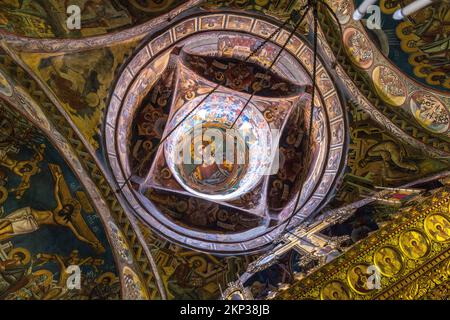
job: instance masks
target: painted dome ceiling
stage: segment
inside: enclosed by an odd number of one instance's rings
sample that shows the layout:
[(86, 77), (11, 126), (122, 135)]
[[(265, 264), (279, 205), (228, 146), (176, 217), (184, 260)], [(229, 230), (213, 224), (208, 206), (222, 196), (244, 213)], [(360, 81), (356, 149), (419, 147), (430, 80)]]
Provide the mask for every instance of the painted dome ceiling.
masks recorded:
[[(130, 28), (135, 25), (142, 24), (157, 17), (165, 14), (185, 1), (167, 0), (145, 1), (133, 0), (129, 1), (117, 0), (110, 1), (100, 0), (91, 1), (81, 0), (72, 1), (70, 4), (79, 8), (69, 10), (65, 2), (54, 0), (35, 0), (31, 1), (9, 0), (2, 0), (0, 12), (0, 30), (23, 36), (35, 38), (78, 38), (92, 36), (97, 36)], [(70, 28), (70, 24), (67, 23), (68, 13), (75, 14), (79, 13), (81, 28)]]
[[(288, 223), (297, 224), (320, 208), (326, 195), (332, 189), (341, 166), (345, 135), (345, 122), (339, 97), (325, 67), (321, 65), (311, 142), (307, 142), (309, 111), (308, 105), (311, 99), (311, 49), (298, 37), (293, 38), (298, 45), (283, 52), (271, 70), (267, 69), (268, 64), (282, 48), (276, 43), (267, 44), (255, 58), (245, 58), (264, 41), (263, 35), (276, 27), (266, 21), (233, 14), (216, 14), (211, 16), (189, 17), (174, 27), (169, 27), (136, 54), (130, 61), (116, 85), (117, 89), (126, 87), (130, 90), (117, 92), (108, 110), (108, 118), (113, 125), (106, 127), (106, 142), (110, 161), (118, 183), (141, 217), (153, 228), (172, 240), (205, 251), (231, 253), (259, 251), (271, 242)], [(254, 26), (245, 34), (239, 32), (243, 25)], [(283, 29), (277, 41), (282, 44), (287, 34)], [(273, 145), (282, 145), (278, 154), (272, 154)], [(227, 31), (213, 31), (220, 26)], [(197, 34), (197, 29), (206, 31)]]
[[(369, 14), (361, 21), (352, 20), (352, 14), (361, 1), (346, 0), (330, 1), (317, 6), (317, 31), (314, 27), (314, 10), (307, 11), (306, 1), (226, 0), (155, 1), (85, 0), (73, 1), (81, 10), (81, 30), (68, 29), (67, 12), (62, 1), (0, 1), (0, 299), (168, 299), (267, 298), (365, 299), (400, 296), (398, 283), (411, 274), (425, 274), (421, 268), (444, 259), (450, 241), (448, 208), (450, 155), (450, 96), (448, 84), (448, 1), (438, 2), (400, 22), (392, 20), (391, 13), (411, 1), (380, 1), (382, 29), (368, 27)], [(382, 291), (375, 293), (358, 283), (358, 272), (367, 273), (373, 263), (383, 272)], [(83, 289), (66, 290), (64, 271), (82, 259)], [(16, 266), (20, 271), (11, 285), (4, 276), (3, 267)], [(431, 296), (431, 285), (416, 295)]]

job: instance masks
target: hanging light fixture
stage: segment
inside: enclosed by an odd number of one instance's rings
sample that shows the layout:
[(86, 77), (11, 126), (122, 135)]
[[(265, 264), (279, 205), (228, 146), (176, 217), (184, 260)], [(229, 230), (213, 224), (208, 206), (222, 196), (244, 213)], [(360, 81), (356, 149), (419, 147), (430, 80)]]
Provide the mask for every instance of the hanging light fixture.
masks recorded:
[(434, 0), (418, 0), (416, 1), (411, 3), (403, 8), (399, 9), (393, 13), (393, 18), (396, 20), (401, 20), (405, 18), (406, 16), (410, 15), (427, 6), (436, 1)]
[[(438, 0), (416, 0), (403, 8), (399, 9), (392, 15), (395, 20), (402, 20), (407, 16), (412, 14)], [(362, 19), (365, 15), (369, 7), (377, 2), (377, 0), (364, 0), (359, 6), (353, 13), (353, 19), (357, 21)]]

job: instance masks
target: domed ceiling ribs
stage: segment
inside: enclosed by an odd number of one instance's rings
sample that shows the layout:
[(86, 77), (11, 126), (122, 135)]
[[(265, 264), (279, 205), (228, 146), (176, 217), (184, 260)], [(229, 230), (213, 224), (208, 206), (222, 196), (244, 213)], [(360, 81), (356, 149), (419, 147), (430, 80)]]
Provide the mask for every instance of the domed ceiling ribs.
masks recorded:
[[(150, 118), (145, 122), (146, 112), (167, 112), (164, 119), (172, 119), (176, 113), (172, 110), (182, 110), (187, 101), (198, 97), (191, 109), (200, 102), (211, 103), (206, 95), (220, 86), (220, 92), (228, 96), (236, 85), (241, 92), (232, 93), (242, 97), (244, 102), (252, 98), (252, 102), (242, 114), (240, 120), (252, 105), (261, 110), (271, 127), (285, 130), (284, 126), (276, 125), (285, 110), (289, 110), (297, 98), (284, 99), (275, 113), (271, 104), (276, 101), (273, 97), (264, 97), (272, 91), (264, 89), (256, 95), (253, 91), (262, 81), (244, 79), (247, 71), (239, 75), (243, 78), (233, 84), (232, 65), (243, 66), (236, 60), (245, 61), (254, 48), (262, 47), (261, 53), (249, 59), (248, 67), (257, 70), (257, 65), (268, 66), (273, 60), (273, 75), (266, 72), (259, 73), (258, 77), (272, 79), (268, 84), (277, 90), (291, 90), (287, 84), (277, 84), (277, 74), (294, 84), (309, 85), (313, 67), (313, 51), (303, 44), (297, 36), (288, 37), (290, 33), (284, 30), (276, 34), (275, 44), (286, 45), (287, 51), (280, 53), (281, 48), (269, 42), (263, 47), (258, 37), (271, 35), (278, 28), (260, 19), (232, 14), (217, 14), (185, 19), (175, 28), (164, 31), (136, 55), (118, 81), (117, 88), (129, 88), (128, 93), (118, 89), (111, 102), (107, 116), (106, 142), (111, 165), (114, 169), (119, 188), (141, 217), (159, 232), (168, 226), (163, 235), (181, 242), (177, 232), (189, 234), (192, 240), (183, 236), (182, 244), (206, 251), (235, 252), (254, 250), (265, 243), (270, 243), (273, 238), (270, 234), (277, 231), (277, 224), (289, 218), (297, 191), (302, 184), (299, 179), (288, 183), (286, 177), (285, 193), (290, 199), (279, 213), (264, 214), (260, 225), (235, 234), (236, 222), (230, 225), (227, 219), (237, 219), (237, 223), (244, 223), (247, 210), (234, 201), (231, 207), (241, 210), (227, 214), (223, 203), (213, 204), (208, 210), (214, 213), (213, 217), (198, 217), (185, 213), (194, 210), (195, 202), (207, 207), (205, 200), (187, 200), (182, 195), (190, 195), (174, 180), (169, 182), (174, 170), (153, 167), (157, 163), (164, 163), (161, 141), (168, 133), (153, 133), (147, 137), (161, 136), (153, 142), (142, 140), (139, 134), (135, 136), (130, 130), (131, 118), (135, 117), (133, 128), (155, 127), (156, 123)], [(313, 150), (308, 170), (303, 170), (310, 178), (303, 177), (309, 182), (303, 189), (299, 203), (299, 216), (292, 220), (294, 224), (310, 214), (322, 201), (333, 183), (339, 167), (344, 141), (344, 120), (338, 96), (324, 66), (317, 60), (317, 86), (320, 93), (317, 98), (312, 133), (314, 143), (309, 146)], [(221, 229), (229, 234), (220, 235), (211, 230), (203, 234), (194, 229), (211, 220), (218, 229), (228, 225), (233, 229)], [(168, 194), (155, 195), (156, 189), (176, 191), (179, 196), (179, 206), (163, 207), (173, 201)], [(307, 133), (309, 125), (304, 119), (310, 117), (310, 109), (300, 107), (292, 110), (304, 110), (294, 117), (303, 122)], [(138, 108), (143, 101), (151, 101), (153, 96), (156, 104), (163, 103), (164, 108)], [(265, 181), (261, 199), (251, 201), (256, 209), (264, 199), (266, 194), (275, 194), (275, 190), (264, 192), (267, 187)], [(149, 194), (135, 185), (147, 181), (153, 188)], [(127, 155), (130, 143), (126, 142), (131, 135), (133, 152), (131, 166)], [(159, 150), (151, 168), (147, 160), (154, 149)], [(215, 83), (210, 83), (207, 73), (211, 70), (218, 75)], [(331, 155), (327, 150), (330, 143), (333, 160), (325, 167), (325, 158)], [(155, 178), (159, 172), (169, 178), (166, 184)], [(176, 91), (165, 95), (163, 100), (161, 93), (175, 85)], [(282, 159), (286, 167), (290, 156), (283, 153)], [(250, 35), (237, 34), (235, 30), (246, 30)], [(180, 58), (175, 59), (181, 50), (174, 49), (176, 40), (176, 47), (183, 47)], [(216, 28), (226, 29), (219, 34), (213, 33)], [(298, 144), (302, 151), (305, 146), (300, 138)], [(133, 177), (136, 171), (141, 171), (142, 177)], [(200, 30), (210, 31), (199, 35), (193, 34)], [(230, 117), (229, 128), (237, 117)], [(245, 88), (249, 85), (254, 88), (246, 93)], [(226, 70), (222, 76), (217, 68)], [(188, 110), (181, 118), (191, 115)], [(163, 83), (169, 79), (174, 79), (172, 83)], [(135, 158), (139, 153), (143, 154), (141, 159)], [(139, 169), (133, 168), (135, 160)], [(293, 143), (291, 136), (287, 146)], [(184, 223), (176, 218), (187, 219)], [(237, 110), (243, 110), (244, 103)], [(257, 235), (266, 232), (264, 237)], [(141, 140), (140, 146), (134, 144)], [(188, 64), (182, 59), (188, 58)], [(115, 131), (117, 136), (109, 134)], [(194, 66), (194, 71), (188, 71)]]

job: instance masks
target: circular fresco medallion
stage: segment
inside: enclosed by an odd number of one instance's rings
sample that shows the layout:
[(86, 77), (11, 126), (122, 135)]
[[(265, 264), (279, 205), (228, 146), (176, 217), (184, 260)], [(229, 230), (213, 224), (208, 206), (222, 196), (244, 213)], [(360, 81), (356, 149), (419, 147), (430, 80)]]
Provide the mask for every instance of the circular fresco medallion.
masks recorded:
[(338, 19), (341, 24), (345, 24), (349, 21), (354, 10), (353, 1), (349, 0), (335, 0), (333, 1), (329, 1), (328, 3), (335, 13)]
[(30, 261), (31, 259), (31, 255), (29, 251), (29, 250), (19, 247), (20, 248), (15, 248), (11, 250), (8, 254), (9, 259), (13, 259), (16, 254), (21, 254), (23, 257), (21, 263), (22, 261), (23, 265), (27, 265)]
[(424, 222), (425, 231), (430, 238), (435, 241), (440, 242), (445, 242), (450, 240), (450, 222), (448, 218), (442, 215), (438, 214), (434, 214), (427, 216)]
[(412, 259), (419, 259), (424, 257), (428, 254), (429, 250), (429, 244), (427, 239), (425, 235), (421, 232), (417, 230), (410, 230), (401, 234), (399, 241), (400, 247), (403, 253), (408, 257)]
[(322, 300), (348, 300), (351, 298), (350, 295), (348, 288), (342, 282), (335, 280), (328, 283), (323, 287), (321, 291), (320, 296)]
[(14, 137), (15, 126), (12, 120), (5, 117), (0, 117), (0, 146), (4, 146), (9, 145), (10, 141), (10, 137)]
[(368, 69), (373, 63), (374, 56), (373, 51), (367, 38), (362, 32), (354, 28), (351, 27), (344, 30), (343, 39), (344, 46), (348, 55), (353, 63), (357, 66), (363, 69)]
[(372, 79), (377, 93), (383, 101), (391, 105), (396, 106), (400, 106), (406, 101), (407, 90), (405, 85), (396, 72), (390, 68), (386, 66), (377, 66), (373, 71), (372, 75)]
[(394, 248), (389, 246), (385, 246), (377, 250), (374, 255), (374, 263), (379, 269), (382, 274), (389, 277), (393, 276), (397, 274), (401, 271), (403, 267), (403, 263), (401, 254)]
[(53, 278), (53, 274), (51, 271), (43, 269), (41, 269), (32, 273), (33, 277), (34, 280), (35, 278), (35, 281), (40, 283), (42, 285), (47, 288), (49, 288), (52, 286)]
[(366, 294), (370, 293), (373, 289), (371, 287), (371, 276), (373, 276), (373, 273), (369, 271), (369, 265), (365, 264), (357, 264), (349, 269), (347, 273), (347, 279), (350, 286), (354, 291), (360, 294)]
[(411, 111), (418, 122), (422, 126), (428, 130), (437, 133), (444, 133), (448, 131), (449, 127), (449, 113), (447, 109), (443, 103), (434, 95), (423, 91), (417, 91), (412, 94), (410, 98), (410, 107)]

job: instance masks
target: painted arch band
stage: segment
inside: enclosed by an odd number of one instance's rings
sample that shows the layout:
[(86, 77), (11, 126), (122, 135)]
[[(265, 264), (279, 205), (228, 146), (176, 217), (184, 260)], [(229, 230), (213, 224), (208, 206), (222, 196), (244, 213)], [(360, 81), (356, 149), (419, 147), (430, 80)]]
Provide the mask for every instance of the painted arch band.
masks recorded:
[[(301, 193), (296, 215), (289, 220), (291, 225), (298, 224), (322, 206), (333, 189), (342, 167), (346, 136), (344, 112), (332, 80), (323, 64), (318, 60), (318, 96), (315, 101), (311, 145), (305, 150), (308, 128), (310, 96), (304, 89), (311, 85), (312, 51), (299, 37), (295, 35), (270, 72), (265, 67), (277, 54), (288, 31), (282, 30), (275, 41), (267, 43), (257, 54), (242, 66), (242, 61), (265, 39), (265, 31), (277, 27), (268, 21), (232, 14), (215, 14), (185, 18), (156, 36), (132, 58), (118, 80), (106, 114), (105, 140), (109, 163), (118, 186), (123, 186), (122, 195), (138, 216), (155, 231), (169, 240), (197, 250), (225, 254), (238, 254), (258, 251), (271, 244), (278, 235), (292, 212), (296, 196)], [(251, 95), (251, 101), (236, 122), (236, 127), (254, 134), (254, 141), (264, 141), (257, 136), (272, 131), (278, 132), (259, 145), (260, 152), (249, 152), (243, 162), (219, 164), (213, 161), (186, 166), (178, 159), (177, 148), (172, 148), (200, 122), (205, 127), (218, 129), (224, 136)], [(267, 166), (273, 160), (272, 141), (277, 143), (279, 154), (279, 171), (269, 175), (257, 175), (262, 163)], [(172, 134), (168, 134), (198, 102), (213, 89), (215, 90)], [(160, 145), (151, 160), (147, 155), (167, 134), (168, 140)], [(246, 140), (237, 138), (235, 148), (250, 148)]]

